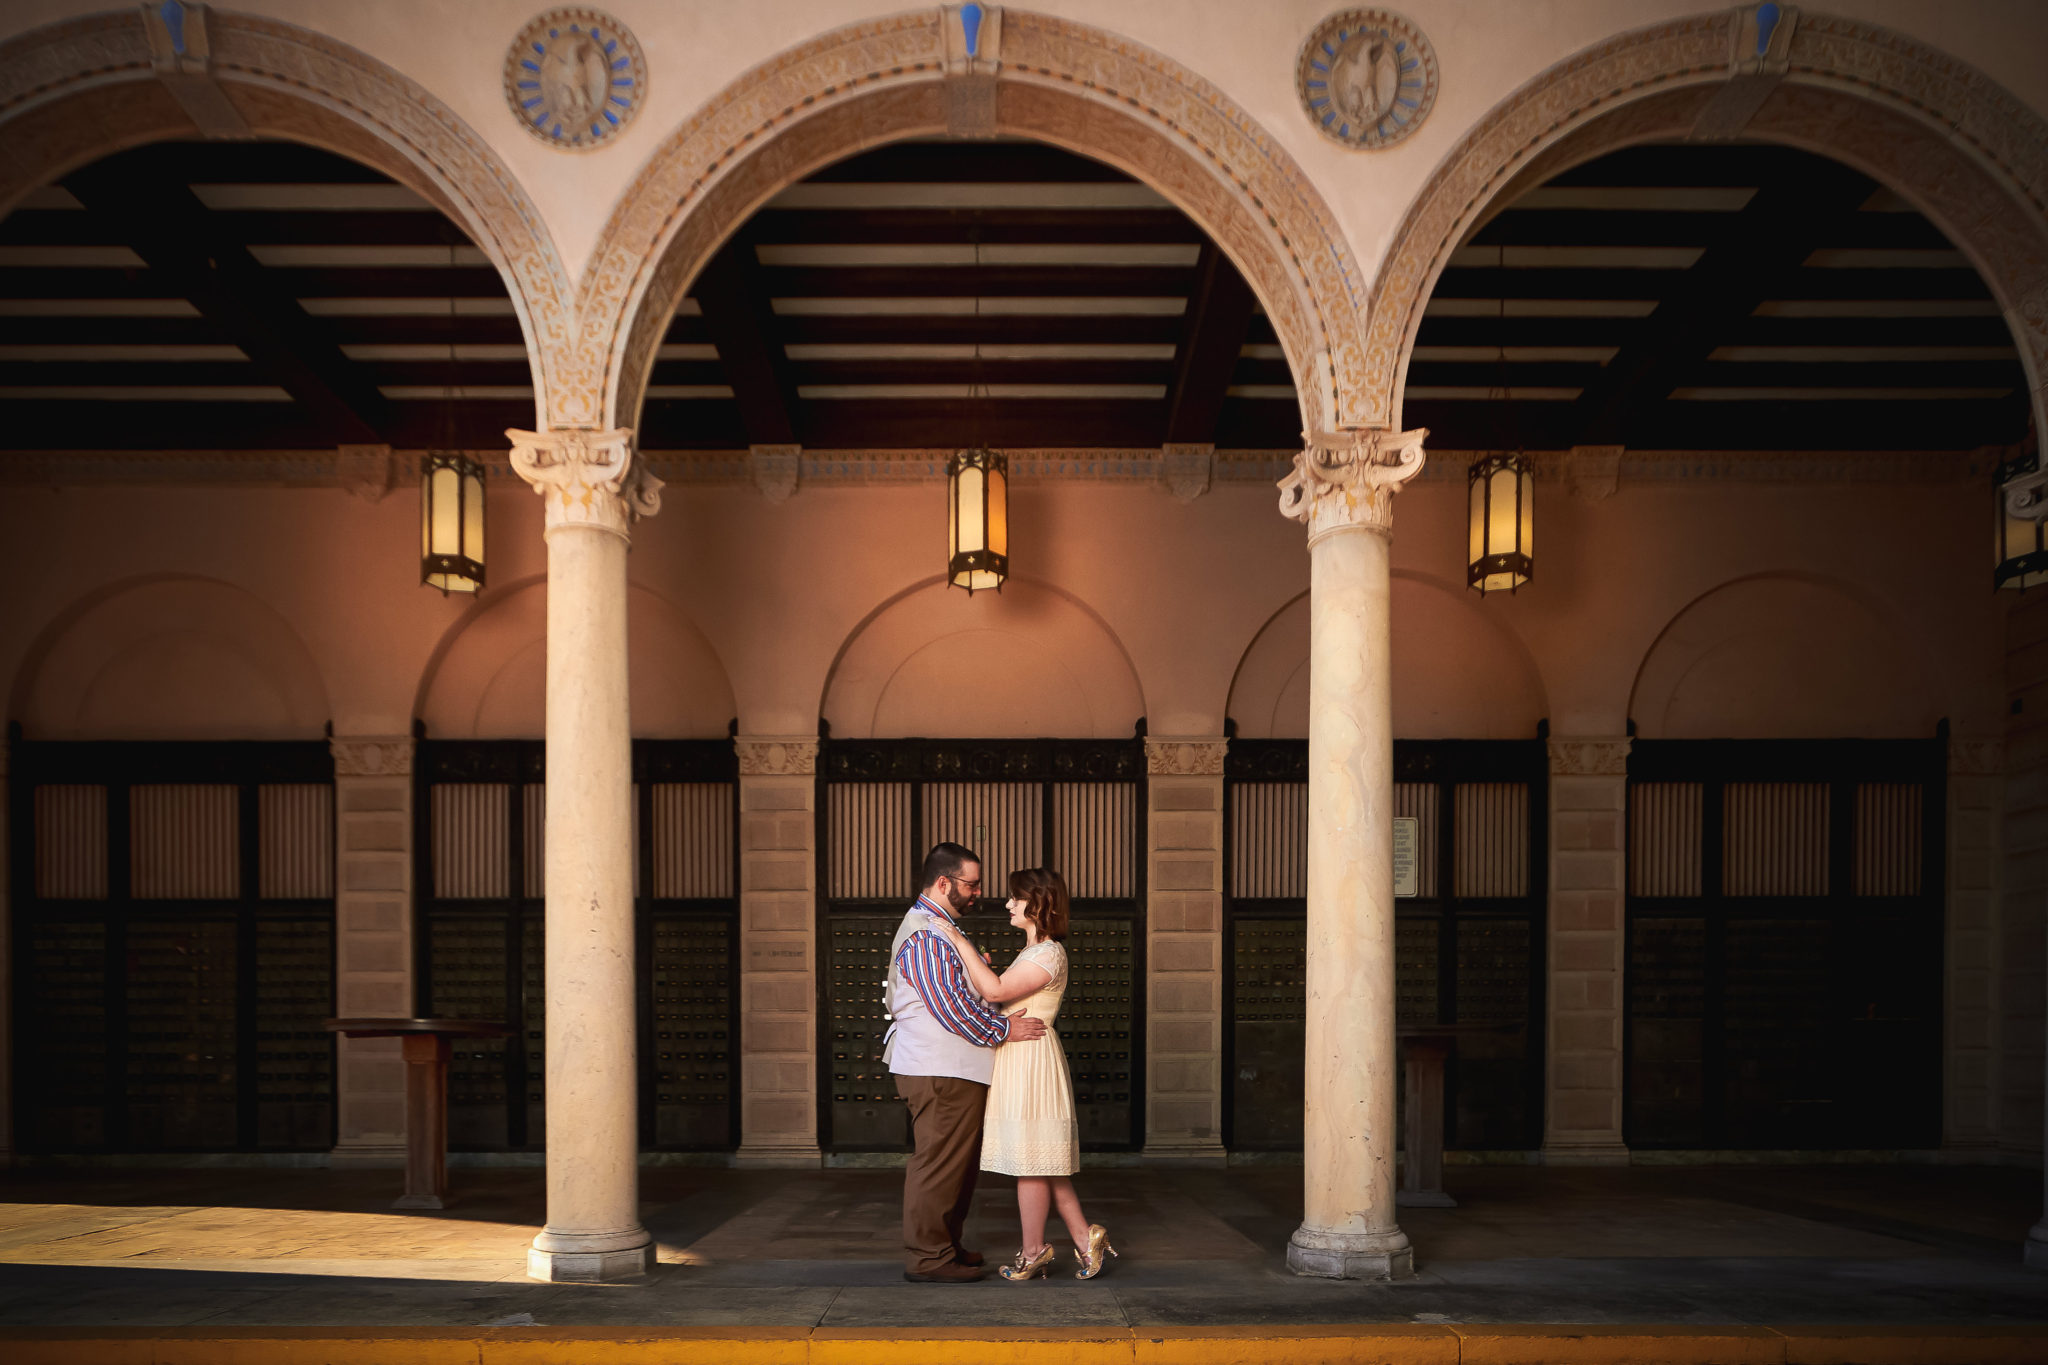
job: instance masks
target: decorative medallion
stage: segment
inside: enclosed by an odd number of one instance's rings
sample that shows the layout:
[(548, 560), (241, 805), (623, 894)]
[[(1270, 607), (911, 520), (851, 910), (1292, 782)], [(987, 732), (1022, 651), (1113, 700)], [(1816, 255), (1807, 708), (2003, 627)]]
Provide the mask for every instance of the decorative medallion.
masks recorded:
[(1381, 148), (1409, 135), (1428, 115), (1438, 90), (1438, 70), (1433, 51), (1414, 23), (1388, 10), (1354, 9), (1336, 13), (1315, 30), (1304, 45), (1297, 66), (1297, 90), (1303, 106), (1325, 136), (1349, 148)]
[(599, 10), (577, 7), (548, 10), (527, 24), (514, 41), (505, 61), (504, 87), (509, 106), (530, 133), (552, 146), (585, 151), (605, 144), (627, 124), (644, 101), (647, 81), (646, 63), (636, 40), (619, 22)]

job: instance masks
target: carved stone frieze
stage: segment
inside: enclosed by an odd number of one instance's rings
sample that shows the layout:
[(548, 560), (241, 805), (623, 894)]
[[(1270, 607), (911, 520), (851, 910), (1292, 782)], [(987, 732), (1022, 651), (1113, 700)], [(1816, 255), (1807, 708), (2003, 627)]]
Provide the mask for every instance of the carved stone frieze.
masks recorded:
[(2003, 741), (1997, 740), (1951, 738), (1949, 742), (1948, 770), (1951, 774), (1975, 776), (2000, 776), (2005, 770), (2006, 747)]
[(411, 775), (415, 742), (410, 736), (391, 736), (331, 737), (329, 743), (337, 777), (397, 777)]
[(1400, 432), (1374, 428), (1329, 432), (1304, 432), (1306, 449), (1294, 456), (1292, 472), (1279, 482), (1281, 514), (1307, 524), (1309, 544), (1334, 531), (1357, 527), (1391, 534), (1393, 495), (1420, 472), (1426, 460), (1422, 444), (1428, 435), (1426, 428)]
[(336, 478), (341, 487), (350, 493), (371, 503), (379, 502), (392, 488), (396, 472), (396, 464), (391, 446), (386, 445), (343, 445), (336, 449)]
[(1213, 444), (1167, 444), (1162, 448), (1161, 477), (1167, 490), (1178, 502), (1189, 503), (1202, 496), (1210, 488), (1215, 461), (1215, 448)]
[(1547, 741), (1552, 776), (1600, 776), (1621, 777), (1626, 775), (1628, 756), (1632, 747), (1632, 740), (1626, 737), (1616, 738), (1552, 738)]
[(797, 445), (757, 445), (750, 447), (747, 461), (755, 486), (770, 503), (779, 504), (788, 500), (798, 488), (801, 464), (801, 447)]
[(1148, 773), (1153, 776), (1222, 776), (1230, 742), (1222, 738), (1148, 738), (1144, 741)]
[(1571, 448), (1563, 462), (1563, 474), (1569, 494), (1580, 501), (1600, 502), (1617, 491), (1620, 467), (1625, 447), (1614, 446), (1576, 446)]
[(815, 736), (739, 736), (734, 741), (740, 776), (808, 776), (816, 773), (819, 742)]
[(632, 520), (653, 515), (659, 510), (662, 482), (651, 475), (634, 450), (630, 428), (607, 430), (559, 429), (543, 433), (511, 429), (505, 434), (512, 443), (511, 460), (514, 471), (544, 499), (545, 535), (566, 527), (589, 527), (628, 538)]

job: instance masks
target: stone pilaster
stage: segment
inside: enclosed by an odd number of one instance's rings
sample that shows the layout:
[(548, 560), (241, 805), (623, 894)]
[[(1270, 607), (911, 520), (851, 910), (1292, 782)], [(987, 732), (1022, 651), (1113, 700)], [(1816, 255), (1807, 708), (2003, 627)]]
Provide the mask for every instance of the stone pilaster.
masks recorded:
[(1341, 1278), (1395, 1278), (1413, 1274), (1412, 1249), (1396, 1218), (1395, 902), (1393, 898), (1390, 556), (1392, 497), (1422, 468), (1424, 431), (1370, 430), (1307, 434), (1307, 446), (1280, 487), (1282, 514), (1307, 523), (1311, 565), (1304, 1221), (1291, 1237), (1286, 1262), (1296, 1274)]
[(1629, 1154), (1623, 1139), (1623, 983), (1628, 738), (1550, 739), (1547, 1037), (1544, 1162), (1557, 1165), (1628, 1164)]
[(632, 792), (626, 613), (628, 535), (632, 520), (658, 511), (660, 482), (646, 474), (627, 430), (557, 429), (546, 433), (508, 431), (513, 469), (543, 498), (548, 564), (547, 601), (545, 915), (547, 1222), (529, 1249), (528, 1274), (542, 1280), (588, 1282), (636, 1278), (653, 1264), (653, 1240), (640, 1223), (638, 1203), (637, 1045)]
[(1147, 738), (1148, 788), (1147, 837), (1147, 1083), (1144, 1156), (1167, 1161), (1222, 1165), (1226, 1155), (1221, 1140), (1223, 776), (1227, 742), (1221, 737)]
[(1991, 1151), (1997, 1146), (1997, 1035), (1999, 984), (1993, 968), (1998, 924), (1996, 895), (2003, 788), (2004, 744), (1997, 740), (1951, 739), (1948, 758), (1945, 947), (1945, 981), (1943, 1147), (1955, 1151)]
[[(334, 814), (336, 949), (335, 1013), (342, 1017), (405, 1017), (415, 1013), (413, 962), (414, 868), (413, 739), (402, 736), (336, 736), (329, 743), (335, 766)], [(357, 1039), (338, 1038), (337, 1143), (329, 1162), (336, 1166), (403, 1166), (406, 1129), (406, 1070), (398, 1039)]]
[(742, 736), (736, 739), (740, 788), (741, 885), (740, 890), (742, 1137), (735, 1163), (744, 1166), (818, 1166), (816, 967), (816, 737), (807, 736)]

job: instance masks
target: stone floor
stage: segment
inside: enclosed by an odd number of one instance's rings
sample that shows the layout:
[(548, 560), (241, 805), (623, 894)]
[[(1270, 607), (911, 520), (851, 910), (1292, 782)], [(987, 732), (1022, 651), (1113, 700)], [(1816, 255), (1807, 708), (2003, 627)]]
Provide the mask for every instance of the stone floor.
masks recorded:
[[(226, 1169), (23, 1171), (0, 1176), (0, 1326), (748, 1325), (802, 1327), (1279, 1323), (2048, 1323), (2048, 1274), (2023, 1269), (2018, 1248), (2041, 1207), (2039, 1172), (1976, 1168), (1812, 1166), (1799, 1168), (1453, 1169), (1454, 1209), (1404, 1209), (1403, 1224), (1417, 1247), (1418, 1276), (1396, 1285), (1302, 1281), (1281, 1268), (1286, 1238), (1299, 1220), (1299, 1169), (1087, 1170), (1078, 1181), (1089, 1216), (1108, 1225), (1122, 1256), (1100, 1280), (925, 1286), (900, 1281), (897, 1173), (880, 1169), (785, 1172), (653, 1167), (643, 1173), (644, 1219), (661, 1244), (658, 1270), (641, 1284), (599, 1287), (548, 1286), (524, 1279), (524, 1249), (543, 1213), (539, 1170), (458, 1170), (459, 1205), (439, 1214), (391, 1212), (396, 1173)], [(979, 1193), (969, 1238), (996, 1259), (1016, 1245), (1011, 1182), (992, 1177)]]

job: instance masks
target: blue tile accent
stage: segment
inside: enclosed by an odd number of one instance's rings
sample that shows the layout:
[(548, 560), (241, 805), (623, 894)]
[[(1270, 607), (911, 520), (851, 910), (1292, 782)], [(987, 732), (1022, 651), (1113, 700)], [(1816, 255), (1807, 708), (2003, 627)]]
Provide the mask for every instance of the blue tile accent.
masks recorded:
[(980, 4), (968, 3), (961, 6), (960, 14), (967, 53), (970, 57), (977, 56), (979, 35), (985, 12)]
[(174, 51), (180, 57), (187, 54), (187, 41), (184, 29), (186, 10), (184, 5), (177, 0), (166, 0), (158, 12), (165, 25)]
[(1757, 31), (1756, 56), (1762, 57), (1767, 52), (1771, 37), (1781, 17), (1780, 6), (1774, 3), (1759, 4), (1756, 11)]

